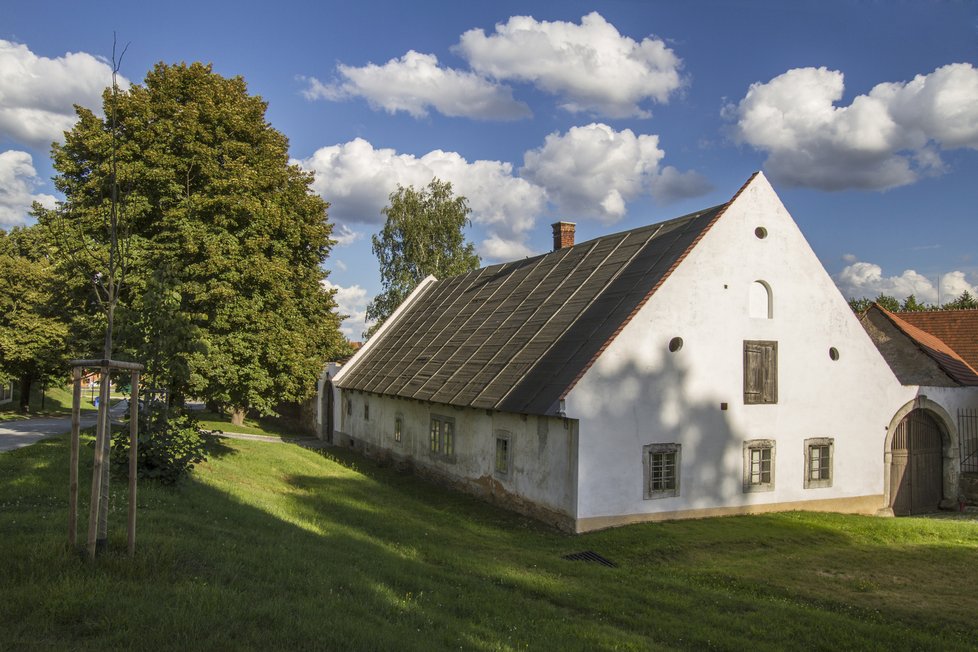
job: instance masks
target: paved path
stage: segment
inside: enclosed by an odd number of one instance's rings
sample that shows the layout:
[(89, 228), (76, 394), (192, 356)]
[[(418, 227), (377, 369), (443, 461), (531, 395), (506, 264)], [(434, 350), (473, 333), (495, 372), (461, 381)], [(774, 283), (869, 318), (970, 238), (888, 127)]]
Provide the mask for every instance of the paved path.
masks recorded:
[[(71, 421), (70, 416), (64, 417), (53, 417), (8, 421), (0, 422), (0, 451), (14, 450), (34, 443), (43, 439), (71, 431)], [(86, 428), (95, 425), (96, 419), (96, 412), (83, 412), (81, 416), (81, 427)], [(115, 418), (124, 414), (128, 407), (128, 401), (122, 401), (110, 409), (110, 415)]]

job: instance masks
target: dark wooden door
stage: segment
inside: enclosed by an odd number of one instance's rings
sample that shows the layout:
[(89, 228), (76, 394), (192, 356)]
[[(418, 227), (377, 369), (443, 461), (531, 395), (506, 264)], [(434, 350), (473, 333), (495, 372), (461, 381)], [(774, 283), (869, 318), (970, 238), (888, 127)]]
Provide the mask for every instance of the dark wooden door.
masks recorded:
[(937, 422), (924, 411), (918, 409), (911, 412), (899, 424), (893, 439), (891, 451), (890, 495), (893, 510), (895, 515), (907, 515), (936, 511), (943, 496), (943, 443), (941, 429)]
[(334, 397), (333, 384), (331, 380), (327, 380), (324, 384), (323, 390), (324, 396), (323, 407), (325, 419), (324, 421), (325, 429), (325, 439), (327, 443), (332, 443), (334, 431)]

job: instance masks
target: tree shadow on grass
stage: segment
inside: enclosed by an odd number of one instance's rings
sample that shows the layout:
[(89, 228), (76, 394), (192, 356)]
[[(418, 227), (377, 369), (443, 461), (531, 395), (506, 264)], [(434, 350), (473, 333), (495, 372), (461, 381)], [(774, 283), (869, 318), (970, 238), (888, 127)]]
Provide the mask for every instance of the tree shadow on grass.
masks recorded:
[[(364, 460), (355, 461), (358, 472), (294, 449), (285, 456), (268, 458), (272, 469), (261, 475), (243, 466), (251, 455), (225, 455), (197, 477), (169, 489), (140, 481), (136, 558), (125, 558), (125, 493), (114, 495), (110, 520), (110, 553), (90, 566), (65, 550), (67, 446), (62, 438), (0, 458), (0, 532), (5, 551), (0, 563), (5, 608), (0, 613), (0, 648), (38, 647), (336, 649), (591, 649), (669, 647), (925, 647), (958, 639), (934, 639), (882, 616), (775, 595), (721, 573), (709, 574), (683, 563), (687, 550), (668, 563), (642, 558), (637, 551), (679, 545), (707, 551), (749, 539), (749, 528), (724, 518), (736, 532), (723, 535), (703, 521), (697, 527), (657, 523), (573, 538), (508, 512)], [(591, 546), (612, 550), (620, 566), (612, 568), (562, 560), (560, 555)], [(823, 543), (846, 535), (817, 525), (782, 534), (785, 543), (801, 547), (812, 537)], [(285, 457), (307, 471), (290, 472)], [(759, 522), (776, 532), (777, 519)], [(760, 609), (763, 617), (745, 618)]]

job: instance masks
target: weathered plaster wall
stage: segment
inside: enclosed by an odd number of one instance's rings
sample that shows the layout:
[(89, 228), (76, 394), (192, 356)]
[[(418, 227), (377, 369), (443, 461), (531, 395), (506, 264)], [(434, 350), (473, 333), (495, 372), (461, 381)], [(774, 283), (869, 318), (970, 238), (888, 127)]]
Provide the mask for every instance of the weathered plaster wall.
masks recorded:
[[(368, 454), (406, 460), (425, 474), (440, 477), (463, 489), (490, 498), (509, 507), (564, 527), (571, 527), (570, 521), (575, 511), (577, 423), (572, 420), (553, 417), (522, 416), (508, 413), (447, 406), (343, 390), (342, 421), (337, 421), (341, 437), (348, 437)], [(455, 453), (453, 461), (430, 453), (429, 447), (431, 415), (455, 419)], [(497, 436), (509, 436), (511, 471), (503, 477), (494, 471)], [(394, 441), (394, 425), (397, 416), (402, 418), (402, 441)], [(365, 418), (364, 404), (369, 405), (369, 418)], [(348, 414), (345, 400), (351, 401)]]
[[(766, 180), (761, 175), (739, 197), (566, 397), (566, 414), (581, 420), (578, 518), (677, 513), (828, 500), (837, 509), (872, 512), (883, 500), (883, 448), (887, 426), (896, 409), (913, 398), (917, 388), (900, 386)], [(772, 405), (745, 405), (743, 395), (744, 340), (778, 341), (778, 402)], [(644, 500), (642, 446), (653, 443), (681, 443), (680, 496)], [(743, 492), (743, 442), (753, 439), (775, 440), (775, 486), (771, 492)], [(833, 486), (804, 488), (804, 440), (817, 437), (834, 437)], [(751, 303), (752, 284), (760, 280), (772, 288), (771, 319)], [(669, 353), (669, 341), (676, 336), (684, 339), (680, 351)], [(766, 238), (755, 237), (756, 227), (767, 229)], [(830, 346), (839, 350), (839, 360), (830, 359)]]

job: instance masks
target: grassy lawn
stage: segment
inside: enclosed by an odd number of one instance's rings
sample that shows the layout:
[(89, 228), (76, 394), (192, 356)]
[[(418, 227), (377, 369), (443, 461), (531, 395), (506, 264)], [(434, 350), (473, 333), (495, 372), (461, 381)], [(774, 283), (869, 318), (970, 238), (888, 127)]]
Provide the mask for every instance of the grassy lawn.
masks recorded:
[[(30, 404), (30, 413), (26, 415), (18, 413), (19, 397), (19, 387), (15, 384), (13, 401), (0, 407), (0, 421), (16, 419), (32, 418), (42, 416), (65, 416), (71, 414), (72, 402), (72, 395), (70, 387), (48, 387), (44, 393), (43, 402), (40, 386), (36, 384), (31, 393)], [(81, 410), (86, 411), (94, 411), (98, 409), (90, 402), (91, 392), (83, 390), (81, 397)]]
[(195, 411), (194, 416), (200, 421), (200, 427), (210, 430), (220, 430), (225, 432), (288, 438), (306, 437), (307, 435), (297, 434), (293, 425), (284, 418), (271, 416), (258, 419), (246, 418), (243, 425), (232, 425), (229, 417), (211, 411)]
[[(63, 437), (0, 455), (0, 649), (214, 649), (465, 650), (728, 649), (973, 649), (978, 641), (978, 522), (923, 519), (882, 519), (798, 513), (639, 525), (574, 537), (344, 453), (328, 455), (291, 445), (224, 440), (191, 480), (171, 489), (141, 484), (136, 560), (124, 557), (126, 507), (122, 481), (115, 481), (109, 554), (90, 565), (65, 548), (67, 448)], [(613, 568), (561, 559), (562, 555), (591, 549), (618, 564)], [(91, 476), (83, 463), (83, 495)]]

